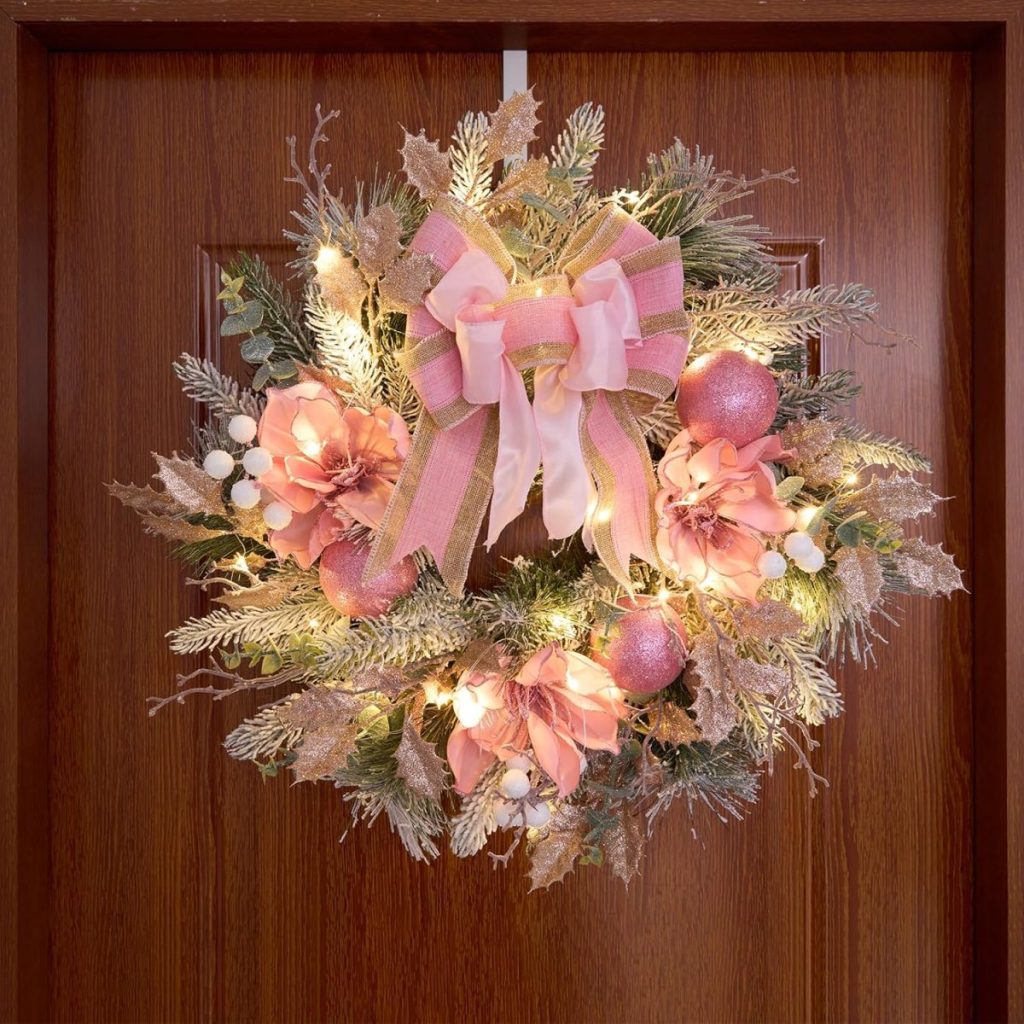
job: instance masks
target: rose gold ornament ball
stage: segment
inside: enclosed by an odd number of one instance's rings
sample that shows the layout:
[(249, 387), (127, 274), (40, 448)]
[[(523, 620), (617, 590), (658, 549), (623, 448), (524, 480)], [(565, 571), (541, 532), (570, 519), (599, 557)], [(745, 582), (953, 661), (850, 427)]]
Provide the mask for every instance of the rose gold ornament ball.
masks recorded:
[(418, 573), (413, 558), (407, 557), (372, 580), (364, 583), (362, 576), (370, 554), (370, 545), (344, 540), (329, 544), (321, 554), (319, 570), (321, 586), (327, 599), (340, 614), (360, 618), (373, 618), (386, 613), (397, 599), (410, 593), (415, 585)]
[(739, 447), (763, 436), (774, 419), (778, 404), (778, 393), (774, 377), (760, 362), (739, 352), (729, 350), (715, 352), (698, 358), (683, 372), (679, 383), (676, 402), (680, 420), (697, 444), (706, 444), (718, 438), (726, 438)]
[(625, 597), (617, 602), (625, 613), (604, 625), (598, 624), (591, 632), (591, 657), (607, 670), (620, 688), (637, 693), (653, 694), (673, 682), (683, 669), (687, 660), (687, 636), (685, 628), (677, 613), (669, 606), (650, 598), (639, 597), (635, 600)]

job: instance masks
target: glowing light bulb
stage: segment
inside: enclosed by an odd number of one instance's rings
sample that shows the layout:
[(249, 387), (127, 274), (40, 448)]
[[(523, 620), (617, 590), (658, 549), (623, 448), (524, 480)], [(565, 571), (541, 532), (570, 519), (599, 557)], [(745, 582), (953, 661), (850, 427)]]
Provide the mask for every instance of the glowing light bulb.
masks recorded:
[(475, 695), (469, 687), (460, 687), (454, 694), (453, 705), (456, 716), (461, 724), (467, 728), (473, 728), (481, 722), (486, 710), (478, 701)]
[(251, 576), (251, 571), (246, 559), (245, 556), (240, 554), (237, 557), (232, 564), (232, 568), (237, 571)]
[(318, 620), (315, 617), (308, 620), (308, 627), (311, 629), (316, 629), (319, 624)]
[(543, 288), (539, 284), (535, 289), (534, 293), (535, 297), (542, 297), (543, 293)]
[(593, 517), (593, 521), (598, 524), (604, 524), (610, 521), (612, 514), (611, 510), (607, 508), (603, 508), (596, 512)]
[(664, 604), (668, 601), (671, 596), (671, 592), (666, 588), (662, 587), (657, 594), (657, 599), (659, 603)]
[(698, 495), (696, 491), (691, 490), (687, 492), (682, 496), (681, 501), (685, 504), (693, 504), (697, 499)]
[(341, 254), (337, 248), (329, 245), (321, 245), (317, 255), (314, 261), (314, 266), (318, 274), (327, 274), (338, 268), (341, 261)]
[(797, 511), (796, 523), (797, 527), (800, 531), (805, 531), (820, 510), (818, 506), (808, 506)]
[(571, 619), (563, 613), (555, 612), (549, 616), (549, 623), (553, 629), (561, 633), (567, 633), (571, 631), (573, 624)]
[(309, 439), (310, 440), (299, 441), (298, 446), (303, 453), (309, 458), (314, 459), (320, 455), (323, 445), (319, 440)]
[(859, 481), (859, 477), (857, 473), (853, 472), (846, 476), (845, 483), (850, 486), (855, 486)]

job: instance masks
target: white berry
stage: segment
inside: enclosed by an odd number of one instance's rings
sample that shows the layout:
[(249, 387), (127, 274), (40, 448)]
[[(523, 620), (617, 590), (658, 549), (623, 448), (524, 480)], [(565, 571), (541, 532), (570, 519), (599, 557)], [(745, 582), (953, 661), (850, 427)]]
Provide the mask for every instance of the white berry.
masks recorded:
[(261, 447), (253, 447), (244, 454), (242, 461), (244, 469), (253, 476), (258, 477), (270, 470), (273, 464), (273, 457), (270, 451)]
[(794, 560), (797, 566), (805, 572), (813, 574), (820, 570), (825, 565), (825, 554), (821, 549), (815, 546), (812, 551), (808, 556), (799, 558)]
[(231, 490), (231, 501), (238, 507), (244, 509), (254, 508), (260, 502), (261, 494), (259, 486), (250, 479), (242, 479), (233, 484)]
[(275, 501), (266, 506), (263, 511), (264, 522), (271, 530), (280, 530), (286, 528), (291, 522), (293, 515), (292, 508), (283, 502)]
[(224, 479), (232, 473), (235, 467), (235, 462), (233, 458), (227, 451), (217, 449), (209, 452), (204, 459), (203, 466), (204, 471), (211, 477), (219, 480)]
[(499, 783), (499, 789), (504, 796), (511, 799), (520, 799), (526, 796), (531, 787), (528, 775), (520, 769), (514, 768), (505, 772)]
[(795, 531), (786, 536), (784, 543), (784, 550), (789, 557), (795, 560), (808, 557), (815, 548), (813, 540), (807, 532)]
[(543, 802), (535, 806), (528, 803), (525, 806), (525, 816), (526, 824), (531, 827), (538, 828), (545, 826), (549, 821), (551, 817), (551, 813), (547, 803)]
[(763, 577), (770, 579), (780, 578), (785, 574), (787, 566), (785, 557), (779, 552), (772, 550), (767, 550), (759, 557), (757, 565), (758, 570)]
[(255, 419), (247, 415), (241, 414), (232, 417), (228, 424), (228, 433), (232, 440), (242, 444), (247, 444), (253, 440), (257, 433), (258, 425)]
[(506, 828), (512, 825), (518, 825), (522, 819), (517, 804), (503, 801), (498, 804), (495, 810), (495, 821), (499, 828)]
[(518, 755), (505, 762), (508, 768), (514, 768), (522, 771), (527, 772), (532, 768), (532, 763), (529, 758), (524, 755)]

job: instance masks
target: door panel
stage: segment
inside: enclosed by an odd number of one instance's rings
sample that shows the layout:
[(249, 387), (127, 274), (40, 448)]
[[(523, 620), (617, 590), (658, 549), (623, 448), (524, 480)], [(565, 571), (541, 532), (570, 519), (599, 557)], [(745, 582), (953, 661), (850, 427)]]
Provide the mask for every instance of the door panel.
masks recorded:
[[(107, 478), (143, 480), (152, 470), (146, 453), (183, 445), (191, 415), (168, 370), (180, 350), (215, 351), (202, 267), (234, 248), (277, 238), (298, 195), (288, 184), (284, 135), (308, 132), (315, 102), (343, 109), (329, 146), (337, 186), (399, 165), (400, 123), (444, 139), (464, 109), (493, 109), (501, 90), (499, 55), (213, 55), (209, 54), (58, 54), (53, 61), (52, 608), (52, 768), (54, 1013), (63, 1020), (683, 1020), (964, 1017), (968, 1012), (969, 602), (907, 604), (872, 676), (844, 670), (848, 716), (824, 729), (817, 764), (834, 785), (813, 801), (784, 759), (744, 824), (699, 818), (696, 840), (682, 807), (663, 825), (631, 890), (596, 869), (581, 868), (567, 886), (528, 898), (520, 865), (496, 874), (486, 860), (414, 865), (383, 825), (349, 834), (339, 795), (328, 788), (261, 782), (253, 768), (226, 759), (219, 739), (259, 702), (191, 705), (146, 718), (144, 697), (167, 692), (180, 665), (167, 654), (161, 634), (199, 607), (177, 568), (98, 487)], [(738, 172), (797, 165), (803, 184), (771, 186), (746, 208), (777, 231), (787, 282), (859, 278), (878, 287), (887, 321), (918, 339), (891, 351), (825, 344), (825, 366), (856, 365), (870, 389), (856, 413), (875, 428), (901, 434), (936, 455), (936, 490), (957, 495), (928, 527), (965, 565), (969, 540), (968, 63), (956, 54), (531, 55), (548, 141), (575, 103), (593, 97), (611, 109), (599, 180), (606, 186), (639, 174), (642, 156), (680, 135)]]

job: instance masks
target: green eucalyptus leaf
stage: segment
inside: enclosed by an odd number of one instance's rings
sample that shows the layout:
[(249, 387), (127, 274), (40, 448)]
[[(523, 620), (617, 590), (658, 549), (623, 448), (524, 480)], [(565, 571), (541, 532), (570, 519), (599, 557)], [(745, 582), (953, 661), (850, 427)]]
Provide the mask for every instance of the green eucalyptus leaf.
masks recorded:
[(281, 656), (275, 652), (269, 652), (263, 658), (261, 664), (261, 675), (271, 675), (281, 669), (283, 662)]
[(843, 545), (847, 547), (855, 547), (860, 543), (861, 537), (861, 532), (856, 522), (848, 521), (837, 527), (835, 533), (836, 539)]
[(271, 374), (271, 369), (269, 364), (265, 363), (258, 368), (254, 374), (252, 382), (252, 386), (254, 390), (262, 390), (270, 380)]
[(263, 304), (255, 300), (251, 300), (243, 304), (221, 323), (221, 336), (231, 336), (254, 331), (262, 323), (264, 312)]
[(293, 360), (280, 360), (269, 363), (270, 373), (271, 377), (276, 381), (286, 380), (297, 375), (297, 369)]
[(506, 248), (514, 257), (525, 258), (531, 254), (533, 247), (528, 237), (521, 231), (515, 227), (507, 226), (500, 230), (501, 238)]
[(776, 492), (776, 496), (779, 501), (786, 502), (794, 498), (800, 491), (804, 484), (804, 478), (800, 476), (790, 476), (785, 478), (777, 485)]
[(240, 344), (240, 352), (244, 360), (253, 364), (258, 364), (267, 360), (272, 354), (274, 350), (274, 344), (271, 338), (264, 334), (250, 336)]
[(532, 193), (523, 193), (521, 197), (523, 203), (536, 209), (543, 211), (560, 223), (566, 223), (567, 219), (565, 214), (555, 206), (543, 198)]

